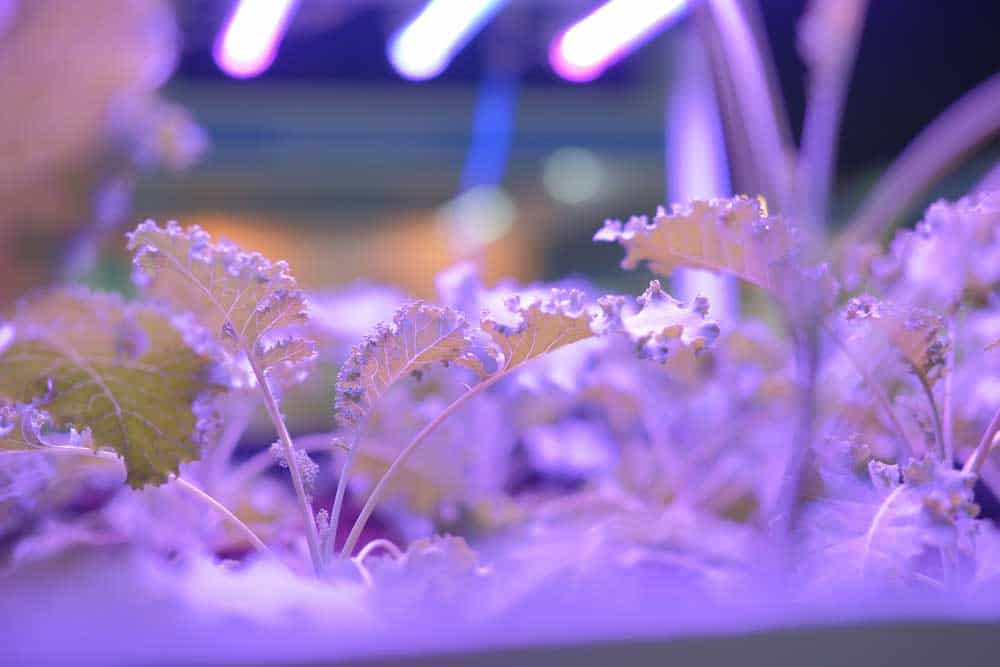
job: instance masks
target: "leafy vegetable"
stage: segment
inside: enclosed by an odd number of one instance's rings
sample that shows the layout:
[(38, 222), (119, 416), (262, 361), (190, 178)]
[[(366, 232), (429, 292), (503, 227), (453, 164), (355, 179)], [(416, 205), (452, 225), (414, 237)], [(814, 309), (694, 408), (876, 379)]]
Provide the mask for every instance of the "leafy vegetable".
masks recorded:
[(779, 292), (783, 282), (784, 266), (797, 249), (797, 232), (783, 217), (769, 217), (765, 207), (757, 200), (741, 196), (733, 198), (697, 201), (685, 206), (675, 206), (669, 211), (660, 207), (651, 222), (644, 216), (630, 218), (626, 223), (610, 219), (594, 236), (594, 241), (617, 242), (625, 247), (626, 255), (622, 262), (622, 268), (634, 269), (646, 261), (654, 272), (667, 276), (680, 266), (726, 272), (772, 292)]
[(296, 335), (296, 330), (308, 322), (305, 299), (283, 261), (272, 263), (258, 253), (246, 252), (229, 243), (213, 243), (209, 235), (195, 225), (184, 230), (172, 221), (163, 229), (152, 221), (145, 221), (128, 236), (128, 249), (135, 251), (136, 280), (146, 293), (194, 319), (197, 325), (188, 332), (190, 337), (200, 339), (203, 345), (226, 358), (234, 372), (246, 362), (262, 394), (267, 412), (276, 431), (291, 475), (305, 524), (312, 563), (317, 573), (322, 566), (318, 531), (300, 461), (279, 408), (276, 390), (282, 388), (279, 382), (273, 388), (269, 380), (286, 381), (304, 379), (307, 365), (316, 357), (315, 344)]
[(1000, 192), (985, 192), (971, 195), (954, 202), (939, 201), (931, 205), (924, 217), (912, 230), (904, 229), (897, 232), (888, 253), (872, 260), (873, 286), (892, 300), (932, 309), (944, 313), (961, 302), (984, 303), (1000, 288)]
[(128, 249), (135, 252), (136, 280), (148, 295), (167, 304), (178, 313), (189, 313), (228, 357), (238, 365), (244, 355), (263, 376), (278, 374), (287, 378), (315, 357), (315, 347), (310, 341), (282, 334), (306, 323), (308, 319), (306, 302), (284, 262), (272, 263), (258, 253), (246, 252), (229, 243), (213, 243), (209, 235), (195, 225), (185, 230), (172, 221), (162, 228), (152, 221), (146, 221), (128, 235)]
[(640, 358), (648, 358), (662, 363), (673, 357), (678, 349), (688, 349), (697, 355), (715, 340), (719, 333), (719, 325), (707, 319), (709, 305), (706, 298), (699, 296), (689, 308), (663, 291), (658, 280), (653, 280), (643, 295), (637, 299), (638, 311), (633, 313), (624, 312), (625, 300), (620, 297), (605, 297), (600, 301), (604, 319), (595, 326), (600, 333), (623, 331), (634, 344)]
[(928, 549), (952, 549), (964, 552), (971, 552), (979, 508), (972, 499), (973, 476), (926, 457), (911, 460), (904, 465), (888, 464), (877, 459), (867, 445), (856, 440), (829, 444), (830, 449), (823, 472), (828, 494), (809, 507), (804, 518), (810, 549), (810, 566), (815, 567), (820, 579), (827, 580), (879, 573), (898, 579), (916, 578), (925, 582), (934, 580), (933, 573), (917, 560)]
[(339, 427), (348, 428), (363, 420), (386, 390), (402, 378), (412, 375), (419, 375), (426, 366), (438, 363), (453, 363), (470, 368), (480, 374), (484, 372), (482, 345), (473, 339), (471, 330), (463, 317), (453, 310), (416, 302), (400, 308), (389, 325), (378, 325), (375, 333), (354, 349), (340, 370), (335, 390), (335, 411)]
[(583, 307), (583, 295), (579, 291), (554, 289), (547, 298), (534, 300), (524, 304), (519, 296), (508, 299), (505, 304), (505, 310), (488, 314), (482, 321), (481, 326), (500, 352), (502, 360), (499, 372), (506, 373), (535, 358), (594, 335), (591, 326), (592, 315)]
[(112, 448), (125, 461), (128, 482), (133, 488), (165, 482), (169, 473), (177, 473), (181, 462), (195, 460), (215, 421), (209, 397), (217, 388), (208, 381), (209, 360), (190, 349), (164, 314), (150, 306), (125, 304), (116, 296), (72, 290), (57, 290), (21, 303), (14, 317), (15, 340), (0, 355), (0, 396), (8, 401), (37, 406), (45, 411), (27, 410), (12, 415), (8, 406), (5, 443), (33, 444), (48, 421), (55, 429), (88, 429), (96, 446)]
[(945, 367), (945, 354), (949, 345), (943, 319), (931, 312), (918, 308), (901, 306), (889, 302), (879, 301), (870, 295), (850, 299), (845, 309), (845, 319), (863, 329), (868, 343), (875, 343), (871, 338), (879, 337), (886, 341), (901, 357), (921, 380), (931, 385), (941, 377)]

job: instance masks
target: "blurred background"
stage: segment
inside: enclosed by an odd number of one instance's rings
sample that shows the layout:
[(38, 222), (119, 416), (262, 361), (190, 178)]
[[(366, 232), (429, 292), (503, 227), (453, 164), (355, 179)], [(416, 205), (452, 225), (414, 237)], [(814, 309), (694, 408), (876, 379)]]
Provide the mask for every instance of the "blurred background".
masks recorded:
[[(0, 0), (0, 224), (1, 298), (5, 304), (32, 287), (66, 279), (127, 291), (129, 267), (121, 234), (144, 218), (177, 219), (291, 263), (303, 287), (317, 291), (363, 279), (391, 283), (417, 296), (433, 296), (435, 273), (461, 259), (479, 260), (488, 280), (509, 276), (525, 281), (583, 273), (611, 283), (641, 284), (642, 276), (617, 274), (618, 248), (589, 241), (604, 218), (651, 212), (670, 197), (765, 191), (749, 158), (735, 149), (741, 129), (717, 66), (718, 37), (700, 17), (702, 2), (678, 0), (17, 0)], [(1000, 4), (994, 0), (871, 0), (844, 117), (833, 218), (842, 220), (887, 165), (925, 125), (973, 86), (1000, 70)], [(807, 77), (795, 34), (806, 3), (793, 0), (738, 2), (774, 58), (768, 81), (785, 107), (787, 141), (793, 146), (801, 128)], [(910, 212), (913, 217), (931, 197), (962, 195), (1000, 156), (1000, 144), (981, 145), (966, 166), (945, 176)]]

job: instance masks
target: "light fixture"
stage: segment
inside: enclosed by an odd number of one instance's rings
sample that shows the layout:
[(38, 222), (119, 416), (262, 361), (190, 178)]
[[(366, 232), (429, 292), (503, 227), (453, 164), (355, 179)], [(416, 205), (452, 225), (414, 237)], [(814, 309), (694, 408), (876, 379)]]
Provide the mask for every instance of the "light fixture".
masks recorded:
[(588, 82), (600, 76), (606, 69), (632, 52), (684, 13), (688, 6), (688, 0), (610, 0), (563, 32), (555, 39), (550, 49), (550, 62), (555, 71), (565, 79), (575, 82)]
[(430, 79), (442, 73), (454, 57), (472, 37), (495, 16), (508, 0), (431, 0), (420, 13), (391, 37), (387, 50), (389, 60), (400, 75), (408, 79), (419, 81)]
[(288, 27), (299, 0), (240, 0), (216, 40), (213, 51), (215, 62), (229, 76), (243, 79), (258, 76), (268, 69), (275, 59), (278, 47)]

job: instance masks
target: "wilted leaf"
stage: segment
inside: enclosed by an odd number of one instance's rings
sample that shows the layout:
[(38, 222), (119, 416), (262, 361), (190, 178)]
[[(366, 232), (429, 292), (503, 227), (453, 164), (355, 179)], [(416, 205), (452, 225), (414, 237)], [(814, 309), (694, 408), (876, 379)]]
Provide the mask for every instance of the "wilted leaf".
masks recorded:
[(33, 412), (30, 418), (44, 421), (29, 428), (7, 409), (5, 443), (29, 444), (48, 418), (53, 429), (89, 429), (95, 446), (110, 447), (124, 459), (128, 483), (134, 487), (163, 483), (170, 473), (176, 473), (181, 462), (198, 459), (200, 443), (213, 421), (208, 399), (213, 388), (206, 380), (209, 360), (191, 350), (163, 314), (151, 307), (125, 304), (116, 296), (61, 289), (20, 304), (14, 319), (15, 340), (0, 356), (0, 397), (8, 403), (35, 404), (46, 413)]
[(289, 379), (289, 369), (300, 368), (316, 356), (313, 342), (298, 339), (279, 339), (279, 335), (305, 324), (308, 319), (306, 302), (284, 262), (273, 263), (258, 253), (246, 252), (227, 242), (213, 243), (209, 235), (197, 226), (182, 228), (172, 221), (163, 229), (151, 220), (138, 226), (129, 236), (128, 248), (135, 252), (136, 280), (148, 294), (167, 303), (176, 312), (189, 313), (227, 353), (239, 360), (244, 353), (267, 375), (277, 373)]
[(378, 325), (375, 333), (353, 349), (349, 358), (341, 368), (335, 388), (335, 408), (338, 425), (345, 428), (355, 425), (365, 417), (388, 388), (401, 379), (413, 374), (419, 374), (423, 368), (431, 364), (453, 362), (483, 373), (482, 348), (473, 340), (470, 329), (464, 318), (453, 310), (416, 302), (400, 308), (390, 324)]

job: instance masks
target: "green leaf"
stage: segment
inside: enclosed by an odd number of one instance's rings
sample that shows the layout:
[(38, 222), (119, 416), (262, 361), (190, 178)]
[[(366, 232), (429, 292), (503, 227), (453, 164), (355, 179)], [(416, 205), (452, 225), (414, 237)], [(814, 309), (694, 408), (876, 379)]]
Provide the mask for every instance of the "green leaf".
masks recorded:
[(162, 228), (152, 221), (145, 221), (128, 236), (128, 249), (134, 251), (137, 281), (147, 294), (165, 303), (176, 312), (189, 313), (229, 355), (235, 355), (237, 363), (245, 353), (266, 375), (276, 374), (286, 379), (295, 375), (288, 370), (302, 367), (315, 358), (315, 346), (311, 341), (278, 336), (288, 331), (294, 331), (308, 322), (307, 306), (303, 293), (298, 290), (285, 262), (271, 262), (258, 253), (251, 253), (225, 242), (213, 243), (209, 235), (197, 226), (182, 228), (172, 221)]
[(6, 405), (5, 446), (30, 444), (32, 437), (24, 434), (38, 433), (41, 428), (22, 428), (29, 413), (13, 414), (11, 405), (32, 405), (43, 411), (54, 430), (73, 429), (88, 429), (95, 447), (109, 447), (125, 460), (128, 484), (135, 488), (164, 482), (170, 473), (178, 473), (179, 463), (198, 459), (200, 444), (214, 421), (209, 399), (217, 388), (207, 380), (210, 360), (192, 351), (166, 317), (154, 307), (124, 303), (113, 295), (65, 289), (54, 291), (20, 304), (13, 320), (14, 340), (0, 355), (0, 397)]

